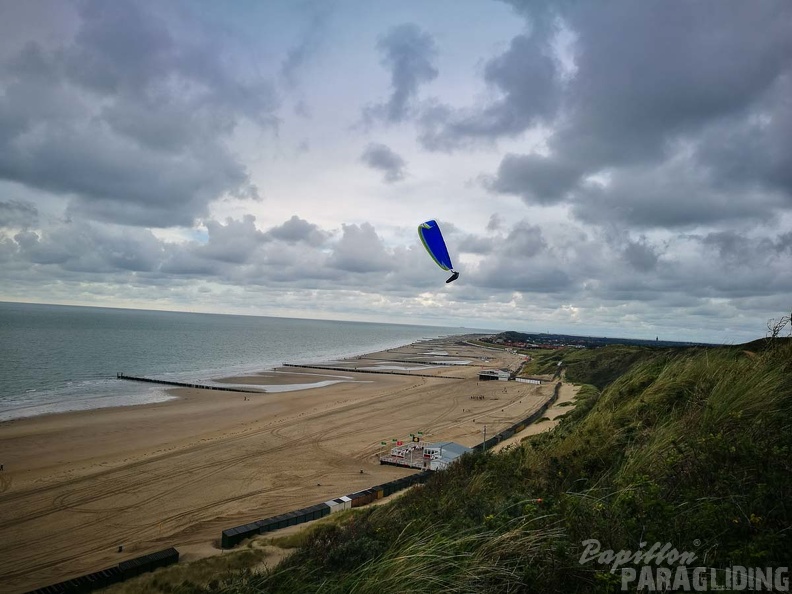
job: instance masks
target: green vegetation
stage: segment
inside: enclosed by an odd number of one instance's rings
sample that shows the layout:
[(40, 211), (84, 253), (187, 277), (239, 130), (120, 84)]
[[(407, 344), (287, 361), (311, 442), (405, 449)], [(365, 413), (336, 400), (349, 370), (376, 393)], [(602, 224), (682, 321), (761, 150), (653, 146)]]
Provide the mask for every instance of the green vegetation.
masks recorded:
[[(522, 369), (522, 375), (552, 374), (556, 372), (559, 361), (562, 362), (566, 380), (578, 384), (590, 384), (602, 389), (619, 377), (638, 362), (656, 359), (667, 359), (687, 350), (692, 351), (696, 349), (642, 347), (619, 345), (611, 345), (594, 349), (584, 349), (568, 348), (556, 350), (535, 350), (528, 352), (533, 359)], [(707, 347), (698, 347), (699, 350)]]
[[(226, 593), (279, 592), (375, 593), (434, 592), (620, 592), (619, 577), (595, 562), (580, 564), (584, 539), (598, 539), (604, 549), (637, 551), (640, 542), (666, 544), (696, 554), (698, 563), (713, 568), (787, 566), (792, 538), (792, 348), (787, 340), (753, 353), (739, 347), (672, 349), (619, 347), (546, 353), (532, 362), (540, 368), (562, 357), (567, 364), (567, 379), (584, 378), (587, 384), (578, 392), (575, 405), (552, 432), (536, 435), (497, 454), (472, 454), (391, 504), (367, 508), (340, 524), (326, 524), (311, 532), (295, 553), (273, 570), (227, 574), (209, 590)], [(179, 592), (205, 591), (184, 586)]]

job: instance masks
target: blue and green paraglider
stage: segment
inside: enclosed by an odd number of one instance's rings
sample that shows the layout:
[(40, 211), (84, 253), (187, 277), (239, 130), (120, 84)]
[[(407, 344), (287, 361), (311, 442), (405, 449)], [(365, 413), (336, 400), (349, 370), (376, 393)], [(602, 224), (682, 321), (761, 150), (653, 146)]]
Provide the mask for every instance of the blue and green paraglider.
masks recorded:
[(418, 232), (423, 244), (427, 251), (437, 264), (444, 270), (451, 271), (452, 275), (445, 283), (453, 282), (459, 277), (459, 273), (453, 270), (453, 266), (444, 240), (438, 224), (435, 220), (430, 220), (419, 225)]

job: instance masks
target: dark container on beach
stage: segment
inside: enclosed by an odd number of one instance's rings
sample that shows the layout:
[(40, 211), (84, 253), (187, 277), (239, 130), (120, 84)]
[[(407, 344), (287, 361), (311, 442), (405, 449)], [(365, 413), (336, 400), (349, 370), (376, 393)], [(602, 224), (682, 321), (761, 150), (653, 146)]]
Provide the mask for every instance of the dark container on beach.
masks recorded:
[(222, 533), (221, 542), (221, 548), (230, 548), (236, 545), (243, 540), (259, 533), (259, 528), (256, 523), (252, 523), (224, 530)]
[(382, 485), (384, 489), (384, 496), (386, 497), (390, 495), (395, 492), (396, 488), (395, 481), (391, 481)]
[(286, 514), (277, 515), (274, 519), (277, 521), (275, 530), (284, 528), (288, 526), (288, 519)]
[(275, 529), (276, 524), (277, 526), (277, 521), (274, 517), (260, 520), (255, 523), (259, 526), (259, 532), (262, 534), (269, 532)]
[(238, 531), (236, 527), (222, 530), (221, 541), (221, 548), (225, 549), (230, 548), (234, 546), (239, 542), (236, 538)]
[(321, 512), (325, 504), (317, 504), (306, 508), (306, 521), (312, 521), (318, 519), (322, 517)]
[(417, 475), (418, 477), (418, 483), (423, 484), (427, 482), (431, 476), (432, 475), (432, 471), (430, 471), (426, 470), (421, 472)]
[(127, 561), (119, 563), (118, 568), (123, 579), (127, 579), (155, 569), (177, 563), (179, 559), (179, 553), (175, 548), (174, 547), (146, 555)]
[(297, 524), (302, 524), (311, 519), (311, 512), (306, 508), (302, 508), (304, 509), (297, 510), (293, 512), (296, 525)]
[(314, 520), (318, 519), (322, 517), (322, 510), (325, 506), (325, 504), (316, 504), (307, 509), (311, 510), (310, 511), (310, 520)]

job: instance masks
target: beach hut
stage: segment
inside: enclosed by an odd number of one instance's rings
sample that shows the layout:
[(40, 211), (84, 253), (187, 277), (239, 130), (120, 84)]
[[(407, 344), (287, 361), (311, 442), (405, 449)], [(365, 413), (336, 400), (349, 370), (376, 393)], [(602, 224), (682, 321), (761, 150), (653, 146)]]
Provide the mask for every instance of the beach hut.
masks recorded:
[(335, 513), (344, 509), (343, 505), (343, 501), (339, 499), (333, 499), (335, 500), (330, 500), (324, 503), (329, 507), (329, 513)]
[(374, 491), (370, 489), (360, 491), (350, 494), (349, 496), (351, 500), (351, 505), (353, 508), (362, 506), (367, 504), (374, 500), (376, 495)]

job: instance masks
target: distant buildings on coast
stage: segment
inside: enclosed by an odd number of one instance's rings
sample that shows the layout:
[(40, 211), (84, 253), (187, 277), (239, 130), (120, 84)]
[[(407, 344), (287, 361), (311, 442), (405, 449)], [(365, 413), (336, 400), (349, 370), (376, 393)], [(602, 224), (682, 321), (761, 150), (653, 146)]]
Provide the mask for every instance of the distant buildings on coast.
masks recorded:
[(486, 342), (503, 346), (515, 349), (559, 349), (571, 347), (574, 348), (586, 348), (586, 345), (575, 342), (571, 342), (564, 340), (560, 340), (552, 335), (537, 336), (538, 338), (527, 339), (522, 340), (504, 337), (503, 335), (499, 335), (482, 338), (482, 342)]
[(654, 339), (640, 339), (579, 336), (544, 333), (527, 333), (508, 331), (499, 334), (482, 337), (478, 340), (482, 342), (500, 346), (510, 349), (545, 349), (554, 350), (566, 348), (593, 348), (616, 344), (627, 345), (662, 347), (689, 346), (699, 346), (703, 343), (697, 343), (674, 341), (661, 341), (658, 336)]

